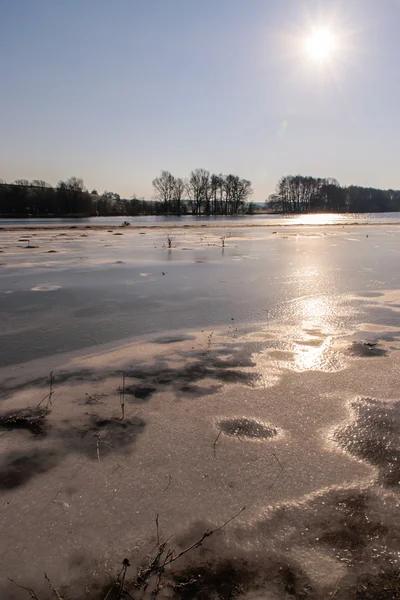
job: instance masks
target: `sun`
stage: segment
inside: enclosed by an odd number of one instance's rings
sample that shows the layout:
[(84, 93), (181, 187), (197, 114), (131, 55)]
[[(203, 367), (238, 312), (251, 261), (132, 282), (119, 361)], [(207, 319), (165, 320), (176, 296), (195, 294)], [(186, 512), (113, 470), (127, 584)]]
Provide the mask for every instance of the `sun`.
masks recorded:
[(313, 30), (306, 40), (306, 50), (310, 58), (317, 62), (324, 63), (332, 58), (337, 48), (337, 40), (333, 32), (326, 28), (319, 28)]

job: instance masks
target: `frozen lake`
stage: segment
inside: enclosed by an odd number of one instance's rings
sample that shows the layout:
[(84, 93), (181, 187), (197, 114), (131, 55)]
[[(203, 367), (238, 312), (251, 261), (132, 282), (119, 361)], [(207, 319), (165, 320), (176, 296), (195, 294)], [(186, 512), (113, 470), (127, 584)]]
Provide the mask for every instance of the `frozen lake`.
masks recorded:
[(47, 218), (0, 219), (0, 227), (54, 227), (79, 225), (84, 226), (120, 226), (128, 219), (132, 227), (167, 227), (192, 226), (196, 227), (200, 225), (209, 226), (247, 226), (318, 225), (362, 223), (367, 224), (400, 223), (400, 212), (387, 212), (385, 213), (330, 213), (295, 215), (278, 215), (270, 214), (229, 217), (219, 216), (200, 217), (187, 215), (179, 217), (151, 216), (121, 217), (97, 217), (76, 219), (72, 218)]
[[(347, 311), (347, 297), (356, 293), (399, 287), (400, 238), (398, 229), (352, 227), (345, 231), (333, 229), (318, 233), (300, 230), (295, 234), (243, 229), (190, 232), (180, 229), (173, 234), (172, 249), (168, 250), (166, 232), (139, 233), (125, 230), (121, 236), (119, 231), (63, 232), (38, 232), (28, 239), (24, 234), (2, 233), (0, 288), (0, 364), (5, 365), (123, 339), (176, 329), (222, 327), (233, 318), (238, 326), (252, 327), (269, 319), (290, 326), (304, 318), (302, 311), (318, 308), (321, 326), (333, 327), (339, 322), (349, 327), (354, 310)], [(221, 236), (226, 236), (225, 247), (221, 248)]]
[(233, 227), (228, 223), (218, 228), (135, 229), (9, 230), (0, 232), (0, 501), (0, 598), (23, 600), (27, 594), (7, 578), (34, 589), (38, 598), (49, 599), (45, 571), (62, 598), (104, 600), (126, 557), (129, 561), (126, 583), (132, 598), (151, 598), (157, 576), (145, 590), (136, 571), (158, 553), (163, 539), (162, 561), (191, 547), (211, 528), (223, 527), (163, 571), (160, 600), (202, 598), (345, 600), (397, 597), (399, 552), (398, 495), (400, 484), (400, 280), (400, 226), (390, 224), (329, 226)]

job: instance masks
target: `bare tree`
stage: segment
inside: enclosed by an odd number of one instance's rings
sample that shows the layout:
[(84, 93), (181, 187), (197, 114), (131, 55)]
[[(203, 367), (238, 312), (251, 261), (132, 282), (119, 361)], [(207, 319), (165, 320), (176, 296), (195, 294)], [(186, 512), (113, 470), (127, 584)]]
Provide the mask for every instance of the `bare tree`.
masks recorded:
[(90, 210), (90, 197), (84, 185), (83, 179), (73, 176), (66, 180), (58, 182), (57, 189), (58, 202), (63, 208), (62, 212), (65, 214), (77, 213), (81, 212), (85, 213)]
[(224, 183), (225, 195), (224, 209), (223, 210), (224, 214), (229, 214), (231, 211), (232, 197), (233, 199), (235, 184), (236, 186), (235, 175), (230, 174), (225, 177)]
[(165, 212), (169, 213), (171, 209), (171, 205), (174, 197), (175, 179), (171, 173), (167, 171), (162, 171), (161, 176), (154, 179), (152, 183), (155, 190), (156, 195), (156, 199), (164, 203)]
[(50, 184), (43, 180), (39, 180), (35, 179), (36, 180), (32, 180), (30, 185), (36, 187), (44, 188), (49, 189), (52, 187)]
[(73, 176), (68, 179), (67, 179), (65, 183), (67, 188), (71, 191), (78, 192), (85, 192), (86, 190), (83, 180), (84, 179), (77, 177)]
[(242, 206), (248, 201), (253, 192), (250, 180), (240, 179), (235, 180), (234, 195), (233, 200), (232, 213), (237, 214)]
[(176, 178), (173, 192), (174, 212), (179, 215), (181, 214), (182, 210), (182, 203), (183, 195), (185, 191), (185, 183), (182, 178)]
[(217, 207), (217, 192), (219, 188), (219, 176), (215, 174), (212, 174), (210, 180), (210, 191), (211, 211), (214, 215), (218, 212)]
[(207, 209), (209, 205), (210, 183), (210, 172), (204, 169), (197, 169), (192, 171), (187, 185), (187, 190), (193, 204), (193, 212), (196, 214), (201, 214), (202, 205)]
[(102, 195), (104, 198), (112, 200), (117, 202), (118, 201), (120, 200), (120, 195), (116, 193), (105, 190)]

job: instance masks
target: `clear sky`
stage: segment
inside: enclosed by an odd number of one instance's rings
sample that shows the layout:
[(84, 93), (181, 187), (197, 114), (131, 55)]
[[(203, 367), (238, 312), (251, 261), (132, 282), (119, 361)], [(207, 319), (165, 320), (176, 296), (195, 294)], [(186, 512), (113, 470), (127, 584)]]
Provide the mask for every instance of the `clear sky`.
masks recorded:
[[(43, 179), (53, 184), (72, 175), (81, 176), (89, 189), (112, 190), (127, 198), (134, 193), (152, 198), (151, 180), (164, 168), (179, 176), (187, 176), (192, 168), (201, 167), (217, 172), (237, 174), (253, 181), (254, 200), (263, 201), (283, 174), (298, 174), (336, 177), (341, 183), (400, 189), (399, 149), (400, 119), (400, 0), (0, 0), (0, 176), (9, 182), (18, 178)], [(325, 61), (310, 55), (308, 43), (315, 29), (329, 32), (334, 42)]]

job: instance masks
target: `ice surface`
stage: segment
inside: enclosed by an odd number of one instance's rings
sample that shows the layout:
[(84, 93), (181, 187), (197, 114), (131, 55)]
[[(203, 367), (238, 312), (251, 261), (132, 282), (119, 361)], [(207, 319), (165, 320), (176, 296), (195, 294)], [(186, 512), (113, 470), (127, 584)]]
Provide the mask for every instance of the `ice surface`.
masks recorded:
[[(298, 598), (323, 599), (396, 598), (399, 594), (399, 355), (400, 351), (399, 234), (397, 228), (368, 228), (368, 239), (361, 227), (274, 235), (270, 231), (236, 230), (223, 249), (217, 244), (222, 233), (180, 230), (179, 245), (170, 252), (163, 245), (166, 232), (129, 232), (116, 238), (104, 231), (91, 231), (83, 239), (79, 230), (68, 233), (38, 231), (31, 241), (38, 249), (24, 249), (20, 232), (2, 234), (0, 289), (1, 329), (0, 410), (1, 598), (23, 599), (28, 595), (6, 579), (33, 588), (41, 600), (52, 597), (43, 573), (47, 573), (63, 598), (104, 598), (124, 559), (128, 557), (127, 583), (136, 578), (136, 569), (157, 546), (156, 517), (161, 541), (172, 535), (169, 545), (176, 553), (196, 542), (209, 527), (217, 527), (246, 506), (237, 518), (170, 566), (163, 578), (161, 598)], [(51, 403), (49, 399), (49, 372), (53, 371)], [(49, 262), (48, 249), (57, 250)]]

